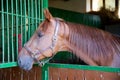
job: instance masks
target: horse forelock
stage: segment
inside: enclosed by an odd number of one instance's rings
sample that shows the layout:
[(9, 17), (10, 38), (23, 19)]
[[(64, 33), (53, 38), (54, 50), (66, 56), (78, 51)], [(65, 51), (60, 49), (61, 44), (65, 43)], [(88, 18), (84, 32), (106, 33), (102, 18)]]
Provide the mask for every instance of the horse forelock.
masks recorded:
[(50, 25), (50, 22), (46, 19), (39, 25), (38, 30), (42, 30), (44, 32), (47, 30)]
[(98, 28), (93, 28), (82, 25), (75, 24), (71, 23), (67, 23), (67, 24), (69, 28), (69, 42), (71, 46), (72, 48), (73, 46), (73, 53), (74, 53), (79, 56), (79, 52), (83, 52), (82, 53), (87, 55), (95, 60), (97, 60), (101, 58), (102, 59), (113, 58), (113, 55), (116, 54), (120, 54), (120, 38), (115, 36), (114, 36), (108, 32), (106, 32), (102, 30), (96, 29)]

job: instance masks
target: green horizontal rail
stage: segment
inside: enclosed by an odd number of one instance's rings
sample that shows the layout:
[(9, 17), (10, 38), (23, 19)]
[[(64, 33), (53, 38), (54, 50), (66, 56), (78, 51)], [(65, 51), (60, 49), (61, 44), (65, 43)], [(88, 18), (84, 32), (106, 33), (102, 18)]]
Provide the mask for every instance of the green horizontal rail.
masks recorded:
[(0, 11), (0, 13), (5, 14), (16, 16), (24, 18), (28, 18), (36, 20), (36, 19), (39, 20), (43, 21), (45, 19), (43, 18), (39, 18), (27, 16), (19, 14), (10, 13), (8, 12), (4, 12)]
[(85, 70), (93, 70), (97, 71), (110, 72), (120, 72), (120, 68), (115, 68), (102, 66), (93, 66), (81, 65), (77, 65), (73, 64), (75, 65), (71, 64), (62, 64), (52, 63), (48, 63), (44, 66), (47, 67), (60, 68), (68, 68), (72, 69)]
[(64, 68), (71, 69), (84, 70), (96, 71), (105, 72), (119, 73), (120, 73), (120, 68), (116, 68), (101, 66), (95, 66), (81, 65), (69, 64), (65, 64), (51, 63), (46, 63), (42, 68), (42, 80), (49, 80), (49, 69), (50, 67), (55, 68)]
[(0, 64), (0, 68), (6, 68), (13, 67), (17, 66), (17, 62), (12, 62), (8, 63), (4, 63)]
[[(36, 23), (34, 23), (26, 24), (18, 25), (18, 29), (19, 28), (22, 26), (27, 26), (38, 24), (40, 24), (40, 22)], [(9, 26), (4, 26), (4, 30), (7, 29), (8, 27)], [(13, 28), (16, 28), (16, 25), (13, 25)], [(9, 27), (10, 30), (12, 28), (10, 27)], [(1, 30), (2, 30), (1, 26), (0, 29)], [(8, 25), (11, 26), (11, 24)], [(33, 27), (35, 26), (31, 26)]]

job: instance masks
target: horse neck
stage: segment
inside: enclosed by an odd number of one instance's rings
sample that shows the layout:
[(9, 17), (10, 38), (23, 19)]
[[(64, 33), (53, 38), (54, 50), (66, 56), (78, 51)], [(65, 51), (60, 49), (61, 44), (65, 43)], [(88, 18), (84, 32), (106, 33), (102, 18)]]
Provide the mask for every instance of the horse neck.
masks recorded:
[[(79, 53), (74, 51), (78, 51), (80, 49), (76, 47), (78, 46), (74, 45), (74, 43), (75, 42), (71, 41), (71, 35), (70, 27), (71, 23), (70, 25), (68, 22), (64, 23), (63, 23), (62, 27), (61, 25), (60, 33), (61, 33), (63, 38), (63, 42), (61, 43), (65, 44), (63, 46), (65, 45), (67, 47), (67, 51), (74, 52), (75, 53)], [(75, 34), (72, 35), (73, 37), (74, 35)], [(71, 26), (74, 27), (76, 26)], [(66, 50), (65, 48), (64, 50)], [(80, 35), (80, 34), (79, 33), (79, 35)]]
[[(102, 63), (97, 64), (95, 61), (97, 60), (95, 59), (99, 60), (99, 56), (94, 52), (94, 53), (90, 50), (93, 50), (95, 47), (94, 46), (90, 47), (92, 46), (88, 46), (89, 42), (89, 40), (88, 40), (91, 35), (92, 37), (92, 34), (88, 33), (88, 29), (91, 33), (94, 31), (96, 31), (92, 29), (84, 26), (82, 25), (73, 24), (69, 23), (71, 24), (68, 23), (67, 28), (68, 26), (67, 30), (68, 28), (68, 35), (65, 34), (67, 33), (64, 34), (65, 38), (65, 44), (66, 42), (65, 46), (67, 46), (66, 50), (70, 52), (74, 52), (72, 53), (78, 56), (77, 57), (81, 58), (84, 62), (90, 65), (98, 65)], [(89, 47), (89, 51), (88, 53), (88, 49)], [(103, 62), (102, 60), (101, 62)]]
[[(90, 65), (96, 65), (94, 66), (99, 65), (95, 63), (88, 55), (88, 54), (85, 53), (84, 50), (81, 49), (77, 46), (80, 44), (76, 44), (73, 39), (73, 42), (71, 39), (73, 38), (70, 38), (73, 37), (75, 39), (76, 39), (79, 41), (81, 40), (77, 39), (77, 36), (75, 38), (75, 36), (73, 33), (72, 35), (71, 37), (70, 29), (70, 27), (69, 26), (65, 26), (69, 28), (65, 28), (68, 29), (68, 35), (65, 34), (65, 36), (68, 38), (65, 38), (65, 44), (66, 42), (65, 46), (67, 46), (66, 50), (73, 53), (74, 54), (86, 63)], [(70, 26), (73, 27), (75, 28), (75, 26)], [(83, 27), (81, 26), (80, 26), (78, 27)], [(81, 36), (80, 33), (79, 36)], [(65, 30), (65, 32), (66, 32), (66, 31)]]
[[(76, 41), (74, 41), (74, 39), (78, 40), (76, 35), (76, 37), (74, 33), (75, 30), (73, 30), (73, 28), (76, 28), (76, 26), (74, 26), (73, 24), (71, 25), (70, 23), (67, 23), (67, 26), (63, 26), (67, 28), (64, 28), (64, 36), (66, 37), (64, 38), (65, 40), (64, 41), (65, 41), (66, 45), (68, 48), (70, 52), (74, 52), (76, 54), (78, 53), (77, 51), (80, 51), (77, 45), (76, 45)], [(79, 35), (81, 35), (80, 33)], [(72, 28), (69, 28), (72, 27)], [(72, 30), (71, 29), (72, 29)], [(72, 30), (73, 30), (73, 31)]]
[(70, 28), (68, 24), (70, 23), (68, 22), (61, 22), (60, 24), (60, 28), (59, 33), (62, 38), (62, 40), (59, 40), (60, 45), (59, 43), (59, 45), (60, 47), (58, 51), (65, 51), (74, 52), (75, 49), (73, 48), (77, 46), (71, 45), (74, 44), (69, 41), (70, 35)]
[[(68, 25), (64, 22), (62, 21), (60, 24), (59, 34), (61, 38), (60, 39), (59, 41), (58, 39), (58, 43), (60, 44), (57, 44), (61, 47), (57, 50), (60, 51), (69, 51), (70, 50), (69, 47), (68, 36), (69, 38), (69, 29)], [(62, 41), (61, 39), (62, 37)]]

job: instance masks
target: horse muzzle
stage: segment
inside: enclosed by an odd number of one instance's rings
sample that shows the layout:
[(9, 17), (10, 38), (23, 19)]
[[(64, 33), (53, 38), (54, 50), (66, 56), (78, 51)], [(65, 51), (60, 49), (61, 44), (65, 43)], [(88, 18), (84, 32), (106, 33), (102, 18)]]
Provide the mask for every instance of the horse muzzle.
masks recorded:
[(33, 64), (34, 60), (28, 55), (22, 55), (18, 57), (18, 63), (19, 67), (23, 69), (28, 71), (32, 69)]

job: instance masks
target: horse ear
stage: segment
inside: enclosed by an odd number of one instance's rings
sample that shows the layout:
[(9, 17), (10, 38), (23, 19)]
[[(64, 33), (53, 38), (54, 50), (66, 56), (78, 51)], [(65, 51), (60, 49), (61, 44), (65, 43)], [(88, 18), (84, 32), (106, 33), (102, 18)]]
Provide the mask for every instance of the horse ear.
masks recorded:
[(53, 17), (49, 11), (48, 9), (44, 9), (44, 15), (47, 20), (51, 21), (51, 20)]

